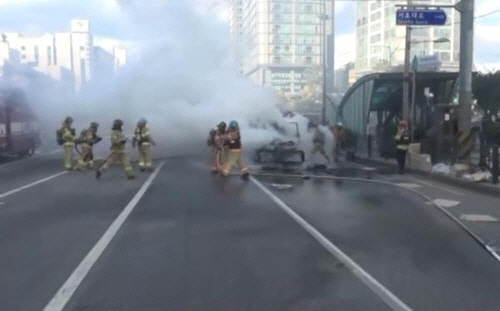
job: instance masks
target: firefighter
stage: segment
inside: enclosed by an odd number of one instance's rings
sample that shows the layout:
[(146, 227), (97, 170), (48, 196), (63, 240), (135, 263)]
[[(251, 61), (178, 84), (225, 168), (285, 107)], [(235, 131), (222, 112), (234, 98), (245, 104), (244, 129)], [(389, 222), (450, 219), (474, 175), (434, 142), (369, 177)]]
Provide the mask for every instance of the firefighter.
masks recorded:
[(328, 155), (325, 150), (325, 137), (324, 133), (320, 130), (318, 125), (316, 124), (312, 123), (309, 125), (309, 129), (314, 129), (313, 140), (313, 148), (311, 151), (311, 155), (314, 155), (319, 152), (325, 159), (329, 164), (330, 160), (330, 159)]
[(96, 122), (92, 122), (89, 128), (82, 131), (78, 140), (79, 145), (80, 143), (81, 149), (80, 156), (75, 169), (80, 170), (85, 170), (87, 166), (93, 169), (93, 154), (92, 149), (94, 144), (96, 144), (103, 139), (97, 135), (98, 128), (99, 124)]
[(72, 128), (73, 118), (68, 116), (64, 121), (61, 128), (58, 132), (58, 139), (63, 146), (63, 163), (64, 169), (68, 170), (72, 170), (73, 154), (73, 150), (75, 146), (76, 137), (76, 133), (74, 128)]
[(212, 173), (216, 173), (221, 170), (227, 153), (227, 144), (224, 138), (226, 131), (226, 127), (227, 127), (226, 123), (222, 121), (218, 124), (216, 129), (212, 129), (210, 132), (208, 142), (209, 146), (211, 146), (211, 169)]
[(398, 130), (396, 135), (394, 139), (396, 143), (396, 157), (399, 168), (399, 173), (404, 175), (406, 156), (409, 146), (410, 141), (410, 137), (408, 129), (408, 124), (407, 120), (401, 120), (399, 124)]
[(228, 176), (230, 173), (234, 165), (238, 165), (242, 179), (247, 179), (249, 175), (248, 168), (242, 161), (242, 149), (241, 138), (238, 123), (235, 121), (231, 121), (228, 128), (226, 133), (223, 137), (223, 139), (227, 144), (228, 151), (223, 165), (222, 172), (223, 176)]
[(123, 121), (119, 119), (114, 120), (112, 129), (111, 138), (111, 152), (110, 154), (102, 166), (97, 170), (96, 174), (96, 178), (100, 178), (102, 172), (106, 170), (116, 161), (120, 162), (122, 164), (128, 179), (135, 179), (134, 172), (125, 149), (127, 140), (122, 131)]
[(338, 162), (340, 156), (341, 150), (344, 145), (345, 139), (345, 133), (344, 129), (343, 124), (339, 122), (333, 128), (332, 133), (334, 138), (333, 153), (334, 158), (335, 162)]
[(152, 170), (153, 166), (151, 152), (151, 144), (156, 145), (155, 141), (152, 139), (149, 128), (146, 127), (146, 120), (142, 117), (138, 122), (135, 130), (133, 139), (132, 144), (135, 149), (137, 144), (138, 152), (138, 165), (141, 171)]

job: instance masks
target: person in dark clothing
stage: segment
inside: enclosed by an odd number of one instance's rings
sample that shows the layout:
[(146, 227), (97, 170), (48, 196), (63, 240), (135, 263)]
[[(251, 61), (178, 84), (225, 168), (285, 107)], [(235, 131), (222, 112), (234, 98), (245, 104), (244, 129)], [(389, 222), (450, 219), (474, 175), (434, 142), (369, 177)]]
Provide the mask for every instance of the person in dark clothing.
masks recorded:
[(406, 158), (406, 156), (409, 146), (410, 141), (410, 137), (408, 129), (408, 122), (405, 120), (400, 120), (398, 131), (395, 137), (396, 145), (396, 158), (398, 163), (399, 169), (399, 174), (404, 174)]

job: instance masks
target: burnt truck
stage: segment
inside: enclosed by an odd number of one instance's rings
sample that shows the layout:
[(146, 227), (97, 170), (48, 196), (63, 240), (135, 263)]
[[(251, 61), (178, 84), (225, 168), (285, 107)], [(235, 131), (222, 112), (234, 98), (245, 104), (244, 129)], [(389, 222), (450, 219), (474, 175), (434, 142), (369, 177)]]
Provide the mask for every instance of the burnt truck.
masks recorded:
[(260, 147), (255, 150), (254, 159), (255, 163), (263, 163), (298, 164), (305, 162), (305, 155), (304, 151), (299, 149), (300, 136), (298, 122), (288, 122), (285, 127), (281, 127), (276, 124), (273, 126), (282, 136), (282, 138), (278, 138), (273, 140), (267, 144)]
[(27, 101), (24, 91), (20, 89), (6, 88), (0, 90), (0, 156), (31, 156), (41, 144), (38, 120)]

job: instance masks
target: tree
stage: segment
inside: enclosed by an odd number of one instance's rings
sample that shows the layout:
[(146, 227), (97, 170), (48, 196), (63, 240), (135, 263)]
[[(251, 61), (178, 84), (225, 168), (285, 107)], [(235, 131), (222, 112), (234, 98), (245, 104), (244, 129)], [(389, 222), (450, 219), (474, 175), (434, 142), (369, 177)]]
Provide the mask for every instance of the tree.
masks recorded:
[(480, 107), (491, 114), (497, 114), (500, 109), (500, 71), (496, 71), (498, 72), (493, 72), (484, 74), (478, 73), (473, 78), (473, 93)]

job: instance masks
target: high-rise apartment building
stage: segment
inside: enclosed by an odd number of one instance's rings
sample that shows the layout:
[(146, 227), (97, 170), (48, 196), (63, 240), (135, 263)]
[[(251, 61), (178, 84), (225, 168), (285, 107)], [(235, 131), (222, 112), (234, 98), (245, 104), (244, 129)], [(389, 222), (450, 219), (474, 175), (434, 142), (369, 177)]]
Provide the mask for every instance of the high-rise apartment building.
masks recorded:
[[(238, 51), (237, 55), (240, 61), (242, 72), (259, 85), (269, 86), (285, 94), (295, 94), (301, 91), (306, 83), (303, 73), (307, 68), (321, 68), (323, 53), (322, 45), (324, 36), (322, 25), (326, 12), (330, 12), (331, 8), (324, 0), (231, 0), (231, 32)], [(331, 29), (330, 25), (326, 25), (326, 30)], [(325, 23), (330, 24), (331, 19)], [(327, 36), (329, 31), (325, 31)]]
[[(355, 69), (358, 77), (362, 76), (370, 72), (390, 70), (395, 67), (400, 67), (404, 63), (405, 45), (405, 26), (396, 26), (396, 10), (398, 5), (406, 5), (408, 1), (380, 0), (372, 0), (368, 1), (358, 1), (357, 6), (357, 19), (356, 36), (357, 40)], [(459, 65), (459, 35), (460, 31), (459, 22), (460, 15), (456, 10), (445, 8), (447, 15), (446, 26), (412, 26), (411, 34), (412, 38), (411, 51), (411, 60), (416, 55), (436, 55), (441, 62), (441, 71), (458, 71)], [(454, 4), (456, 0), (428, 0), (420, 3), (437, 6)], [(447, 42), (433, 42), (439, 39), (439, 41), (444, 38), (449, 39)], [(413, 5), (418, 6), (419, 0), (414, 0)]]
[[(102, 72), (98, 68), (106, 58), (102, 53), (108, 53), (113, 60), (109, 61), (111, 68), (122, 66), (126, 61), (126, 51), (120, 47), (110, 53), (103, 50), (94, 48), (93, 39), (90, 30), (90, 24), (88, 20), (71, 20), (71, 32), (47, 33), (43, 35), (34, 36), (11, 32), (0, 34), (0, 70), (6, 62), (25, 65), (47, 75), (56, 80), (63, 80), (74, 85), (75, 90), (80, 90), (86, 83), (92, 79), (93, 72)], [(99, 51), (99, 59), (94, 59), (94, 52)], [(94, 64), (94, 60), (100, 61)]]

